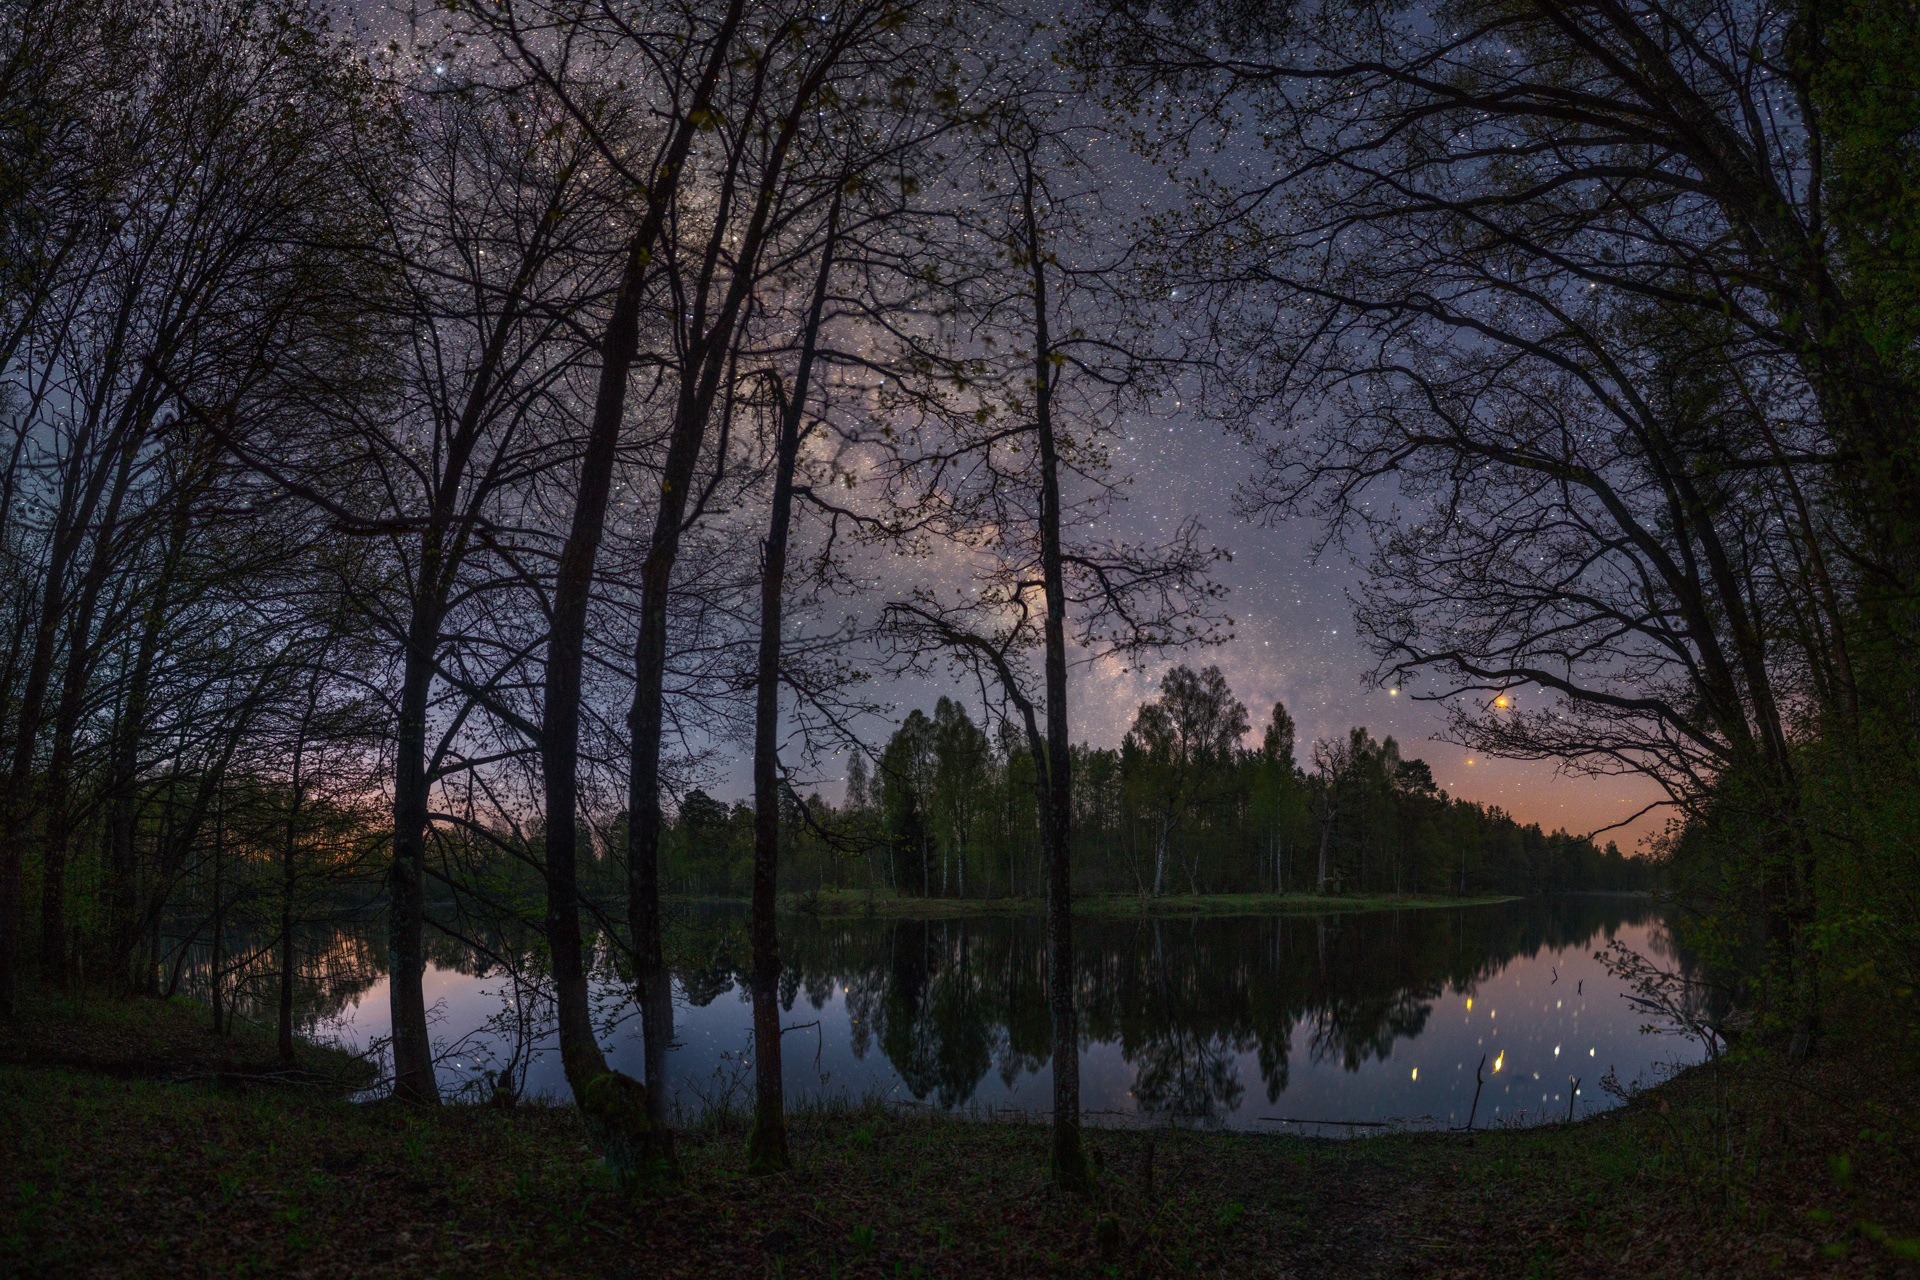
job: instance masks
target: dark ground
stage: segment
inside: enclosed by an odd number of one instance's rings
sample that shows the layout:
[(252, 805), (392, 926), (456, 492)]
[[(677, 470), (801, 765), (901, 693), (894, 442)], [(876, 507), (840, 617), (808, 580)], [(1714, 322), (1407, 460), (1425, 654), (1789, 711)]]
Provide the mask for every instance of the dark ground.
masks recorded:
[(271, 1042), (246, 1029), (216, 1039), (196, 1005), (40, 999), (0, 1038), (0, 1272), (34, 1276), (1012, 1276), (1920, 1276), (1919, 1137), (1904, 1068), (1864, 1056), (1816, 1056), (1790, 1070), (1768, 1058), (1692, 1071), (1608, 1114), (1573, 1125), (1462, 1134), (1410, 1133), (1348, 1142), (1184, 1131), (1090, 1131), (1100, 1189), (1078, 1201), (1048, 1187), (1042, 1128), (875, 1106), (804, 1112), (793, 1118), (794, 1173), (761, 1180), (744, 1176), (744, 1128), (727, 1120), (683, 1133), (684, 1188), (639, 1202), (614, 1192), (569, 1107), (445, 1108), (430, 1114), (342, 1100), (356, 1064), (311, 1047), (291, 1075), (273, 1064)]

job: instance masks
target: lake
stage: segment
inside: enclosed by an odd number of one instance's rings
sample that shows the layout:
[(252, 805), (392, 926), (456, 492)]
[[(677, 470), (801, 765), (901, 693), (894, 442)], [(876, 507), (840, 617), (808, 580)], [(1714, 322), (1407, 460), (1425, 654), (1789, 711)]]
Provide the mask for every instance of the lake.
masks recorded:
[[(1464, 1125), (1485, 1060), (1476, 1124), (1525, 1123), (1613, 1106), (1600, 1078), (1645, 1082), (1702, 1056), (1699, 1045), (1651, 1034), (1593, 954), (1615, 938), (1670, 967), (1679, 963), (1657, 910), (1639, 898), (1571, 896), (1477, 907), (1304, 915), (1075, 920), (1084, 1103), (1095, 1123), (1157, 1123), (1351, 1133), (1334, 1122)], [(789, 1099), (876, 1095), (955, 1110), (1044, 1112), (1051, 1097), (1042, 920), (1036, 916), (926, 920), (784, 917), (785, 1076)], [(682, 913), (674, 924), (676, 1043), (669, 1058), (678, 1104), (687, 1111), (750, 1101), (745, 913), (715, 908)], [(529, 1094), (566, 1092), (542, 997), (507, 971), (441, 942), (425, 983), (446, 1088), (479, 1090), (482, 1070), (516, 1060)], [(367, 930), (341, 929), (318, 956), (309, 990), (325, 990), (328, 965), (341, 975), (332, 997), (317, 1000), (320, 1032), (363, 1047), (389, 1031), (386, 978), (368, 973), (376, 938)], [(640, 1075), (639, 1021), (617, 980), (595, 984), (611, 1062)]]

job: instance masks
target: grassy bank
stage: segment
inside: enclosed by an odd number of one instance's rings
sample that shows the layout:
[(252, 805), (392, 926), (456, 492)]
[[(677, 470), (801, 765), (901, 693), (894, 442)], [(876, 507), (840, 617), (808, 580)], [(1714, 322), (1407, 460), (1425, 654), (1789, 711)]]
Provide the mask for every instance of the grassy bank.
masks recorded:
[[(1332, 912), (1476, 906), (1518, 900), (1510, 894), (1455, 897), (1428, 895), (1317, 896), (1301, 894), (1239, 894), (1171, 895), (1154, 898), (1119, 894), (1078, 896), (1074, 902), (1074, 914), (1102, 918), (1137, 918), (1145, 916), (1304, 914)], [(924, 898), (849, 890), (825, 889), (781, 896), (782, 912), (827, 917), (872, 916), (929, 919), (987, 915), (1036, 915), (1045, 912), (1045, 899), (1031, 897), (975, 898)], [(724, 903), (746, 907), (747, 899), (709, 898), (682, 901)]]
[(370, 1064), (344, 1051), (295, 1038), (293, 1062), (280, 1061), (273, 1032), (240, 1022), (221, 1035), (212, 1033), (210, 1009), (183, 999), (114, 1000), (94, 993), (75, 999), (27, 989), (15, 1020), (0, 1019), (0, 1065), (64, 1068), (117, 1078), (279, 1083), (336, 1092), (366, 1087), (377, 1074)]
[[(1343, 1142), (1274, 1135), (1096, 1130), (1088, 1136), (1100, 1183), (1091, 1199), (1063, 1198), (1046, 1184), (1044, 1130), (872, 1105), (803, 1110), (793, 1118), (794, 1172), (766, 1179), (745, 1178), (741, 1124), (723, 1116), (681, 1135), (687, 1179), (679, 1193), (636, 1204), (613, 1191), (569, 1107), (444, 1108), (434, 1114), (344, 1102), (336, 1091), (247, 1081), (243, 1073), (169, 1081), (18, 1063), (0, 1068), (0, 1271), (37, 1275), (566, 1276), (1369, 1276), (1913, 1275), (1920, 1252), (1915, 1120), (1900, 1072), (1855, 1060), (1812, 1060), (1795, 1068), (1750, 1061), (1718, 1081), (1699, 1069), (1606, 1115), (1574, 1125), (1460, 1134), (1410, 1133)], [(205, 1032), (166, 1005), (133, 1017), (183, 1047)], [(129, 1016), (43, 1009), (41, 1031)]]

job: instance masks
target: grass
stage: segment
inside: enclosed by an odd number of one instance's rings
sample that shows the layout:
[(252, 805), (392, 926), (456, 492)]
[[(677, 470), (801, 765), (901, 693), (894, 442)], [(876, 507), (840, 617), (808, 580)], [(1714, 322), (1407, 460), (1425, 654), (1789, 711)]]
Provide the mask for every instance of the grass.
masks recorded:
[[(1385, 895), (1326, 897), (1302, 894), (1233, 894), (1173, 895), (1151, 898), (1123, 893), (1077, 896), (1073, 905), (1075, 915), (1100, 918), (1138, 918), (1143, 916), (1308, 914), (1329, 912), (1476, 906), (1517, 900), (1512, 894), (1453, 897), (1430, 895)], [(1045, 911), (1045, 899), (1035, 897), (975, 898), (927, 898), (848, 890), (825, 889), (781, 896), (783, 912), (831, 917), (867, 915), (927, 919), (1000, 915), (1032, 915)]]
[(169, 1080), (53, 1065), (70, 1035), (0, 1069), (0, 1272), (57, 1276), (944, 1276), (1699, 1276), (1920, 1274), (1920, 1198), (1913, 1195), (1920, 1132), (1900, 1068), (1855, 1057), (1785, 1065), (1760, 1057), (1715, 1076), (1698, 1068), (1591, 1121), (1473, 1133), (1412, 1132), (1348, 1141), (1190, 1131), (1089, 1130), (1098, 1190), (1078, 1200), (1048, 1186), (1044, 1128), (867, 1103), (801, 1108), (790, 1119), (796, 1170), (770, 1179), (744, 1176), (745, 1116), (713, 1114), (680, 1135), (687, 1180), (677, 1193), (636, 1203), (614, 1191), (570, 1107), (404, 1109), (391, 1104), (352, 1105), (336, 1090), (268, 1085), (259, 1074), (197, 1072), (207, 1062), (257, 1062), (253, 1047), (209, 1055), (198, 1010), (171, 1004), (43, 1003), (4, 1040), (16, 1054), (41, 1035), (97, 1028), (78, 1042), (103, 1043), (132, 1028), (149, 1055), (157, 1044), (190, 1051), (186, 1061), (142, 1060)]
[(116, 1077), (275, 1081), (344, 1091), (367, 1086), (377, 1074), (369, 1063), (341, 1050), (296, 1038), (294, 1063), (280, 1062), (273, 1032), (238, 1022), (225, 1035), (211, 1033), (209, 1009), (184, 999), (114, 1000), (91, 992), (80, 996), (56, 995), (30, 987), (22, 991), (21, 1008), (13, 1020), (0, 1019), (0, 1064), (65, 1067)]

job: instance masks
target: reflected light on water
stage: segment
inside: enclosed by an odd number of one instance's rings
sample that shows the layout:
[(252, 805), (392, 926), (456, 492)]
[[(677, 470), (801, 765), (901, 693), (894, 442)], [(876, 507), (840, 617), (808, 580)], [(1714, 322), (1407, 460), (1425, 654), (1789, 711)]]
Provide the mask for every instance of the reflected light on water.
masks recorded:
[[(1672, 948), (1645, 904), (1564, 900), (1474, 908), (1304, 916), (1075, 921), (1083, 1104), (1097, 1123), (1144, 1121), (1251, 1128), (1273, 1114), (1332, 1121), (1393, 1121), (1441, 1126), (1465, 1124), (1477, 1082), (1463, 1067), (1497, 1045), (1479, 1107), (1480, 1124), (1543, 1116), (1537, 1100), (1511, 1090), (1550, 1069), (1574, 1031), (1607, 1054), (1619, 1080), (1653, 1079), (1659, 1067), (1700, 1051), (1675, 1039), (1640, 1035), (1640, 1020), (1592, 954), (1612, 936), (1643, 953)], [(1044, 1112), (1052, 1102), (1044, 929), (1038, 916), (921, 921), (853, 918), (783, 920), (782, 1022), (817, 1026), (789, 1040), (783, 1067), (789, 1100), (834, 1095), (918, 1100), (942, 1107)], [(675, 1042), (668, 1064), (680, 1103), (692, 1110), (724, 1093), (735, 1106), (751, 1102), (750, 1011), (744, 980), (748, 958), (740, 913), (714, 912), (678, 954), (702, 958), (676, 970)], [(475, 1033), (502, 1010), (505, 980), (476, 966), (430, 970), (427, 1000), (440, 1011), (433, 1033), (448, 1050), (441, 1078), (451, 1088), (504, 1061), (511, 1046)], [(638, 1022), (611, 981), (596, 988), (621, 1015), (602, 1038), (613, 1066), (643, 1071)], [(387, 989), (383, 978), (353, 1004), (346, 1037), (363, 1045), (388, 1031)], [(1476, 989), (1513, 982), (1508, 1027), (1477, 1038), (1468, 1017)], [(558, 1055), (544, 1042), (526, 1074), (527, 1093), (565, 1096)], [(1414, 1056), (1461, 1061), (1456, 1073), (1422, 1078)], [(1596, 985), (1570, 1002), (1548, 995), (1557, 977)], [(1612, 1104), (1582, 1095), (1578, 1115)]]

